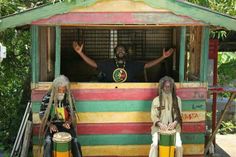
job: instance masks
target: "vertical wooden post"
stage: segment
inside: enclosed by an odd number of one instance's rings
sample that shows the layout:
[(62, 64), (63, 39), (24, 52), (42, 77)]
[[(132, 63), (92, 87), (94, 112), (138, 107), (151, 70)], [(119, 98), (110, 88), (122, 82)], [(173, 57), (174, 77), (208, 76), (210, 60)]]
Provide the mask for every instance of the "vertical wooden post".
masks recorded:
[(201, 46), (202, 44), (201, 53), (201, 57), (200, 72), (200, 81), (205, 82), (207, 82), (208, 78), (207, 79), (208, 67), (208, 62), (209, 46), (209, 27), (205, 27), (207, 26), (203, 27), (202, 34), (202, 41)]
[(31, 28), (31, 40), (32, 44), (31, 53), (31, 63), (32, 79), (32, 83), (34, 84), (38, 82), (39, 80), (39, 57), (38, 40), (38, 26), (32, 25)]
[(185, 45), (186, 47), (186, 27), (184, 26), (181, 27), (180, 36), (180, 54), (179, 69), (179, 82), (183, 82), (184, 80), (184, 66), (185, 64), (184, 65), (185, 59), (185, 52), (186, 54), (185, 50), (186, 51)]
[(61, 28), (60, 26), (56, 26), (56, 45), (55, 43), (56, 49), (55, 47), (56, 51), (55, 68), (55, 77), (59, 76), (60, 75), (61, 59)]
[(20, 157), (24, 157), (28, 156), (28, 151), (31, 139), (32, 130), (32, 126), (33, 126), (32, 122), (28, 120), (27, 122), (25, 131), (24, 136), (22, 149)]
[[(213, 72), (213, 86), (217, 86), (218, 82), (217, 78), (218, 74), (218, 70), (217, 66), (218, 62), (218, 48), (219, 42), (220, 41), (216, 40), (215, 49), (217, 51), (213, 52), (215, 53), (214, 63)], [(217, 93), (213, 93), (213, 97), (212, 112), (212, 132), (214, 132), (216, 128), (217, 118), (216, 114), (217, 106), (217, 98), (218, 94)], [(215, 143), (215, 138), (213, 141), (214, 145)]]

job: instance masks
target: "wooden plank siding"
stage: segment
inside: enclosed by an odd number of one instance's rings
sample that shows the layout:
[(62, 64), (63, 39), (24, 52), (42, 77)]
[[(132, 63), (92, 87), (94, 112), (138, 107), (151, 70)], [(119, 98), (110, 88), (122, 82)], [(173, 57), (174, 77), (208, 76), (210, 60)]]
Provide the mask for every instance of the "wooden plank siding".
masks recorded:
[[(151, 104), (154, 97), (158, 94), (157, 89), (158, 84), (154, 83), (126, 83), (122, 84), (116, 83), (107, 84), (99, 83), (77, 83), (79, 84), (72, 83), (71, 88), (75, 100), (75, 104), (79, 118), (77, 122), (78, 138), (82, 146), (83, 155), (86, 157), (99, 156), (147, 156), (150, 148), (151, 140), (150, 128), (152, 124), (150, 116)], [(177, 93), (182, 99), (182, 110), (183, 124), (181, 136), (183, 143), (185, 156), (192, 155), (198, 157), (202, 157), (204, 152), (205, 134), (205, 110), (206, 108), (205, 101), (207, 97), (207, 89), (205, 84), (197, 83), (186, 83), (178, 84), (177, 82)], [(33, 113), (33, 121), (34, 125), (33, 130), (33, 138), (34, 150), (36, 150), (38, 142), (38, 131), (40, 123), (38, 113), (40, 108), (41, 100), (44, 94), (46, 94), (49, 84), (46, 83), (38, 85), (38, 88), (32, 89), (32, 99), (33, 105), (32, 109)]]

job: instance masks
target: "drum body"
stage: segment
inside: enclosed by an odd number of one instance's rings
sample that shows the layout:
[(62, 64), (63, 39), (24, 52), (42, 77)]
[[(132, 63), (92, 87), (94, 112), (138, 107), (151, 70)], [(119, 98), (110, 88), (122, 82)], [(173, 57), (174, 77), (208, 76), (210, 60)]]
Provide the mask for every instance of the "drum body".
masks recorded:
[(58, 132), (53, 135), (53, 157), (71, 157), (71, 140), (72, 138), (70, 134), (66, 132)]
[(175, 139), (176, 131), (174, 130), (170, 130), (172, 131), (159, 131), (159, 147), (158, 145), (159, 151), (158, 151), (159, 153), (159, 157), (174, 157), (175, 145)]

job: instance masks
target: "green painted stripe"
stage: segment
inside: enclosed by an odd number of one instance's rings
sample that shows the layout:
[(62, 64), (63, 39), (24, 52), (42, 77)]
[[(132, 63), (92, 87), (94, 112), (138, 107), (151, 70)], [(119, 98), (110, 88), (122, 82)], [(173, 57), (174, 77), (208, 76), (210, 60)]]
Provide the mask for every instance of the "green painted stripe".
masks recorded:
[(184, 65), (185, 61), (185, 55), (186, 51), (185, 53), (186, 49), (185, 50), (186, 42), (186, 27), (184, 26), (185, 27), (181, 27), (180, 42), (180, 50), (179, 65), (179, 81), (182, 82), (184, 81), (184, 77), (185, 73), (184, 74), (184, 69), (185, 63)]
[(174, 146), (175, 144), (175, 136), (173, 135), (160, 135), (160, 139), (159, 144), (163, 146)]
[(61, 65), (61, 27), (59, 26), (54, 27), (56, 28), (56, 54), (55, 67), (55, 71), (54, 75), (55, 73), (55, 78), (60, 75)]
[(65, 143), (56, 143), (54, 142), (53, 146), (53, 150), (57, 152), (67, 152), (71, 150), (71, 146), (70, 142), (68, 143), (69, 142)]
[[(136, 145), (151, 144), (151, 134), (121, 134), (105, 135), (101, 134), (99, 135), (80, 135), (78, 136), (78, 140), (82, 146), (105, 145)], [(183, 144), (204, 144), (205, 142), (205, 138), (204, 134), (198, 133), (182, 133), (181, 136)], [(33, 142), (34, 144), (38, 144), (38, 137), (36, 136), (33, 137)]]
[(39, 78), (39, 61), (38, 50), (39, 52), (38, 47), (38, 26), (31, 26), (31, 37), (32, 45), (31, 54), (32, 64), (31, 68), (32, 74), (31, 79), (32, 77), (32, 83), (37, 83)]
[[(126, 112), (133, 111), (150, 111), (151, 109), (151, 101), (76, 101), (76, 110), (79, 112), (115, 112), (113, 111), (121, 112), (128, 111)], [(32, 108), (33, 112), (39, 112), (40, 108), (41, 102), (33, 102), (33, 104)]]
[(207, 82), (208, 76), (207, 78), (208, 74), (208, 62), (209, 46), (209, 36), (210, 30), (209, 32), (209, 27), (205, 26), (204, 28), (203, 26), (202, 33), (202, 37), (201, 46), (202, 44), (201, 51), (201, 58), (200, 71), (201, 69), (200, 76), (200, 80), (203, 82)]
[[(209, 46), (210, 31), (209, 27), (204, 27), (204, 40), (205, 38), (204, 47), (204, 52), (203, 56), (204, 54), (203, 58), (204, 66), (204, 71), (203, 82), (207, 82), (208, 80), (208, 62)], [(236, 22), (235, 23), (236, 25)]]
[(151, 109), (151, 101), (78, 101), (80, 102), (76, 102), (76, 107), (77, 111), (82, 112), (110, 112), (114, 111), (121, 112), (128, 111), (126, 112), (133, 111), (150, 111)]
[(182, 133), (181, 135), (182, 143), (185, 144), (204, 144), (205, 142), (205, 134), (203, 133)]
[(206, 101), (204, 100), (186, 100), (182, 101), (182, 110), (185, 111), (202, 111), (206, 110)]
[[(126, 112), (135, 111), (140, 111), (144, 112), (147, 111), (147, 112), (151, 110), (151, 101), (76, 101), (76, 110), (79, 112), (112, 112), (116, 111), (119, 112), (123, 112), (128, 111)], [(182, 110), (185, 111), (190, 111), (194, 110), (201, 111), (206, 109), (205, 101), (203, 100), (186, 100), (182, 101)], [(41, 102), (33, 102), (32, 111), (35, 112), (39, 112), (40, 108)]]
[(32, 110), (33, 114), (35, 111), (36, 113), (40, 111), (40, 108), (41, 102), (32, 102)]
[[(149, 134), (114, 134), (112, 135), (83, 135), (77, 136), (79, 143), (84, 146), (101, 145), (134, 145), (150, 144), (151, 142), (151, 135)], [(38, 137), (34, 136), (33, 138), (33, 142), (34, 144), (38, 144)]]

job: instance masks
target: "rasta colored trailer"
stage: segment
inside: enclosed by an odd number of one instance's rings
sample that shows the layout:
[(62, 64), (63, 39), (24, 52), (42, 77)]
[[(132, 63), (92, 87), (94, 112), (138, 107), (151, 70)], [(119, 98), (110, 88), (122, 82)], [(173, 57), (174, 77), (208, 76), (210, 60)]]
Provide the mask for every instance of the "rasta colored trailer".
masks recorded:
[[(42, 97), (49, 88), (54, 77), (64, 73), (71, 81), (71, 89), (74, 96), (79, 117), (77, 122), (78, 138), (82, 146), (83, 157), (100, 156), (148, 156), (151, 142), (150, 129), (151, 125), (150, 112), (152, 99), (158, 95), (158, 80), (165, 75), (169, 75), (175, 79), (177, 87), (177, 93), (182, 100), (182, 116), (183, 120), (182, 133), (182, 138), (184, 150), (184, 156), (199, 157), (204, 157), (206, 124), (206, 103), (208, 87), (208, 64), (209, 34), (211, 27), (221, 26), (231, 30), (236, 30), (236, 19), (186, 2), (175, 0), (76, 0), (49, 4), (10, 16), (1, 18), (0, 30), (23, 25), (30, 25), (32, 40), (32, 73), (31, 94), (33, 118), (33, 149), (36, 150), (38, 142), (38, 131), (40, 122), (38, 114)], [(131, 83), (100, 83), (97, 78), (98, 72), (85, 64), (72, 48), (72, 41), (83, 42), (86, 53), (91, 57), (97, 60), (102, 60), (114, 57), (113, 48), (118, 44), (127, 45), (131, 59), (143, 62), (162, 56), (162, 48), (176, 47), (176, 51), (172, 56), (153, 68), (149, 69), (139, 76), (139, 82)]]

